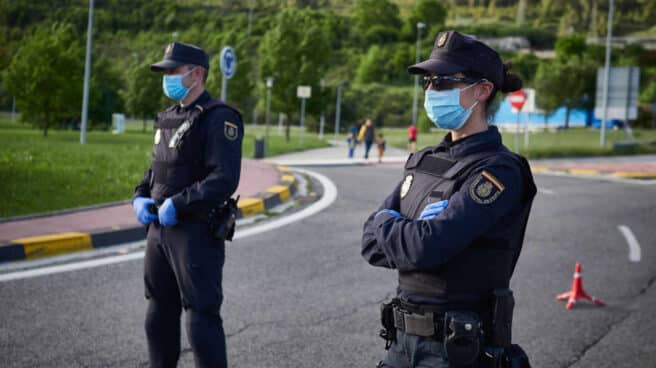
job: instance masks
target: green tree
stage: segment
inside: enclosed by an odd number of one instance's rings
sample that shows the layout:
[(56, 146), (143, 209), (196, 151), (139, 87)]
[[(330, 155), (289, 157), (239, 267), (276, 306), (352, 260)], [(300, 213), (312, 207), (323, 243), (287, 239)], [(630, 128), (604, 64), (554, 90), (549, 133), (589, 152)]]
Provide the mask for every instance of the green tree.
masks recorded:
[(422, 30), (422, 39), (433, 41), (439, 31), (443, 30), (444, 25), (448, 14), (447, 8), (439, 0), (418, 0), (416, 3), (411, 15), (405, 20), (402, 31), (404, 39), (409, 42), (415, 42), (417, 35), (417, 23), (420, 22), (426, 24), (426, 28)]
[(275, 26), (265, 34), (259, 47), (260, 63), (260, 76), (273, 76), (274, 84), (272, 91), (272, 110), (286, 112), (288, 118), (286, 122), (286, 136), (289, 141), (289, 130), (293, 113), (299, 107), (299, 101), (296, 95), (297, 85), (311, 85), (316, 94), (319, 83), (327, 67), (330, 50), (324, 46), (328, 42), (325, 34), (321, 32), (321, 25), (316, 22), (308, 11), (289, 9), (280, 13), (277, 17)]
[(43, 129), (45, 137), (51, 124), (78, 116), (82, 97), (82, 86), (84, 51), (79, 41), (83, 38), (76, 34), (71, 24), (62, 23), (39, 27), (33, 34), (25, 40), (22, 46), (14, 56), (5, 72), (5, 79), (9, 93), (16, 97), (16, 103), (23, 120), (28, 121)]
[[(162, 106), (162, 98), (161, 75), (150, 72), (150, 57), (147, 61), (137, 62), (127, 71), (125, 88), (121, 90), (121, 95), (124, 99), (126, 112), (131, 115), (142, 119), (143, 123), (143, 131), (145, 131), (148, 117), (153, 118)], [(157, 60), (153, 57), (152, 60)]]
[(363, 44), (368, 45), (375, 43), (382, 43), (395, 42), (398, 37), (398, 29), (402, 26), (402, 22), (399, 16), (399, 9), (397, 5), (388, 0), (356, 0), (352, 10), (353, 14), (353, 18), (356, 34), (361, 35), (361, 40)]
[(539, 107), (545, 110), (547, 116), (561, 106), (566, 107), (566, 113), (565, 128), (569, 128), (569, 115), (572, 108), (583, 108), (590, 109), (594, 103), (593, 98), (595, 92), (596, 74), (597, 66), (593, 62), (573, 60), (566, 62), (555, 60), (554, 61), (541, 63), (538, 68), (534, 82), (536, 93), (536, 102)]
[(522, 78), (524, 85), (530, 85), (535, 77), (538, 67), (540, 63), (540, 59), (533, 54), (525, 53), (520, 53), (512, 56), (512, 72), (518, 74)]
[[(257, 41), (254, 37), (247, 37), (245, 32), (240, 33), (233, 31), (223, 35), (220, 41), (220, 48), (229, 45), (235, 50), (237, 61), (237, 67), (235, 75), (228, 81), (227, 100), (231, 105), (245, 113), (253, 108), (256, 102), (255, 87), (257, 67), (256, 63)], [(210, 73), (206, 84), (207, 90), (215, 96), (219, 97), (223, 78), (220, 68), (220, 52), (214, 52), (210, 60)]]
[(576, 34), (572, 35), (562, 36), (558, 38), (555, 44), (555, 49), (556, 57), (561, 60), (568, 60), (576, 57), (579, 61), (583, 57), (586, 51), (586, 41), (584, 36)]
[(378, 45), (371, 46), (366, 54), (361, 61), (356, 72), (356, 81), (360, 83), (383, 82), (388, 82), (389, 79), (387, 74), (389, 70), (388, 62), (391, 56), (391, 49), (382, 47)]
[(104, 57), (98, 57), (94, 60), (91, 72), (89, 98), (89, 107), (88, 116), (91, 127), (105, 129), (110, 129), (112, 121), (112, 113), (123, 111), (124, 107), (120, 92), (123, 82), (122, 78), (112, 64), (110, 60)]

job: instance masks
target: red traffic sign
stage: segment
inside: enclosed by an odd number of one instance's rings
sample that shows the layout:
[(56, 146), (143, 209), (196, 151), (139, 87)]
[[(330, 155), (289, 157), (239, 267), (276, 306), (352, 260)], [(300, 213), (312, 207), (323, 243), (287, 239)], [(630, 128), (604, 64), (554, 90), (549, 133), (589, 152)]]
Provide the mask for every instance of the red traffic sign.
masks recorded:
[(526, 101), (527, 95), (522, 88), (519, 90), (514, 92), (510, 92), (508, 97), (512, 107), (518, 110), (521, 110), (523, 106)]

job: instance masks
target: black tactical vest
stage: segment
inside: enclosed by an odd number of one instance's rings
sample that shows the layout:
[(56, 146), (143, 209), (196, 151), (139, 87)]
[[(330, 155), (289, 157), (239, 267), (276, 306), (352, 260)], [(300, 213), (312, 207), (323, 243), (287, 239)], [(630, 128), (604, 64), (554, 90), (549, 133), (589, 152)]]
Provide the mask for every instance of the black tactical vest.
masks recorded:
[[(524, 184), (522, 205), (511, 215), (514, 220), (511, 226), (501, 234), (486, 234), (477, 239), (463, 251), (440, 267), (428, 272), (399, 272), (399, 288), (407, 292), (421, 294), (439, 298), (449, 303), (476, 303), (488, 298), (494, 288), (507, 288), (523, 242), (524, 234), (532, 201), (536, 191), (528, 164), (525, 159), (504, 149), (470, 155), (456, 161), (443, 158), (427, 149), (419, 152), (410, 157), (405, 166), (405, 179), (400, 193), (408, 192), (401, 198), (400, 207), (401, 213), (405, 218), (417, 219), (427, 204), (450, 198), (462, 185), (475, 169), (497, 162), (515, 162), (521, 166), (525, 183)], [(403, 189), (404, 185), (411, 189)]]
[(158, 114), (154, 127), (155, 133), (151, 165), (152, 173), (150, 187), (152, 198), (159, 204), (169, 197), (207, 176), (208, 172), (204, 165), (205, 130), (201, 124), (203, 114), (214, 108), (223, 107), (231, 108), (218, 100), (211, 99), (203, 104), (197, 104), (194, 108), (187, 111), (180, 111), (175, 105)]

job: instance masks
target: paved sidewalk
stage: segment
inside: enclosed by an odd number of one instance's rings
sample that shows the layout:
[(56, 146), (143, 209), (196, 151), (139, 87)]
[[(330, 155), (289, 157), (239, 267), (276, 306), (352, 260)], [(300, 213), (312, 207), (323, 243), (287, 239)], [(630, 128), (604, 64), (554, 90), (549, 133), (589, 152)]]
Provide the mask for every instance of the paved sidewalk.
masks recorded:
[[(638, 155), (634, 156), (622, 156), (552, 159), (543, 159), (529, 160), (534, 173), (555, 173), (585, 176), (616, 177), (634, 179), (656, 179), (656, 155)], [(351, 159), (347, 158), (347, 148), (344, 142), (339, 143), (330, 147), (276, 156), (268, 159), (271, 163), (290, 166), (321, 166), (344, 165), (377, 165), (377, 147), (372, 147), (368, 161), (363, 158), (364, 150), (361, 144), (356, 150), (355, 158)], [(388, 147), (381, 163), (404, 163), (408, 155), (407, 151), (394, 147)]]
[[(285, 154), (269, 158), (267, 160), (279, 165), (294, 166), (330, 166), (341, 165), (364, 164), (378, 164), (378, 150), (376, 144), (372, 145), (368, 159), (364, 159), (364, 148), (363, 144), (359, 144), (355, 149), (354, 158), (348, 158), (348, 151), (347, 144), (341, 141), (337, 142), (331, 141), (332, 146), (329, 147)], [(405, 150), (390, 146), (388, 142), (384, 155), (382, 159), (382, 163), (401, 163), (405, 162), (409, 153)]]
[(600, 157), (581, 158), (547, 159), (532, 160), (531, 165), (534, 172), (552, 172), (563, 173), (572, 175), (593, 176), (607, 176), (634, 179), (656, 179), (656, 155), (637, 155), (633, 156), (622, 156)]
[[(116, 203), (0, 220), (0, 263), (9, 261), (41, 257), (107, 246), (119, 243), (139, 240), (145, 237), (144, 229), (136, 220), (129, 201)], [(242, 170), (240, 184), (236, 192), (242, 198), (239, 202), (240, 216), (245, 217), (260, 213), (290, 198), (295, 190), (296, 180), (292, 173), (287, 168), (275, 166), (267, 162), (244, 159), (242, 163)]]

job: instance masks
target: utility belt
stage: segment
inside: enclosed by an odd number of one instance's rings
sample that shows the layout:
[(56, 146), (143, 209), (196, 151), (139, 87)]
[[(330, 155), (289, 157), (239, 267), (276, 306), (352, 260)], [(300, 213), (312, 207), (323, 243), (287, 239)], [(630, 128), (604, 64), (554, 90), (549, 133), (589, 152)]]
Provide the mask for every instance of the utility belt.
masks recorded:
[[(216, 239), (232, 241), (234, 234), (238, 212), (238, 208), (237, 204), (240, 196), (234, 199), (230, 198), (223, 204), (208, 211), (200, 211), (184, 214), (180, 214), (177, 218), (181, 221), (207, 223), (208, 225), (210, 234)], [(152, 213), (157, 214), (157, 207), (153, 205), (149, 210)]]
[(491, 312), (492, 320), (485, 324), (487, 331), (481, 318), (481, 314), (470, 310), (451, 310), (447, 307), (432, 305), (420, 305), (408, 303), (395, 298), (391, 302), (381, 304), (381, 322), (383, 326), (380, 335), (386, 342), (385, 348), (388, 349), (396, 340), (396, 330), (401, 331), (407, 334), (429, 338), (442, 342), (447, 360), (455, 365), (467, 365), (479, 361), (482, 367), (497, 368), (530, 368), (528, 357), (519, 345), (511, 344), (512, 311), (514, 306), (514, 299), (509, 289), (496, 289), (494, 293), (494, 305)]
[(425, 305), (419, 305), (405, 302), (398, 299), (393, 299), (390, 303), (382, 304), (381, 309), (383, 326), (388, 325), (392, 325), (394, 329), (413, 335), (433, 338), (440, 341), (442, 340), (444, 331), (444, 321), (446, 309), (435, 306)]

